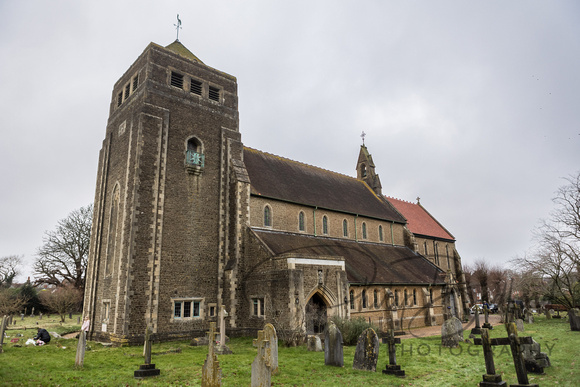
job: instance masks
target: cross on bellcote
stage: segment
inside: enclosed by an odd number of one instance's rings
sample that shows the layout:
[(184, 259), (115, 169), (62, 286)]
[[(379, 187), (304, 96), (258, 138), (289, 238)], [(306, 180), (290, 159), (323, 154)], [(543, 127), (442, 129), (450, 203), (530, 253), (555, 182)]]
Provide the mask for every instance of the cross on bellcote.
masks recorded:
[(364, 141), (366, 134), (363, 130), (361, 134), (360, 138), (361, 136), (363, 143), (363, 147), (364, 145)]
[(181, 21), (179, 17), (179, 14), (177, 14), (177, 24), (174, 24), (174, 25), (176, 28), (177, 35), (176, 40), (179, 41), (178, 37), (179, 35), (179, 30), (182, 29), (181, 25)]

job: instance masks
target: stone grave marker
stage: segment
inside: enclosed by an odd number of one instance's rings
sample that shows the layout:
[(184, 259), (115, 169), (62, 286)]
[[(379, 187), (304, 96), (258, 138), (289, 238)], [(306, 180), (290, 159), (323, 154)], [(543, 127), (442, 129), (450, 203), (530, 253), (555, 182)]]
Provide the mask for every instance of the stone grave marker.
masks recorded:
[(551, 319), (552, 317), (552, 313), (549, 309), (545, 309), (545, 313), (544, 311), (546, 319)]
[(471, 329), (471, 334), (474, 335), (478, 334), (477, 335), (481, 334), (480, 318), (479, 311), (480, 313), (480, 309), (477, 305), (474, 309), (474, 313), (475, 327)]
[(271, 370), (270, 357), (271, 359), (270, 350), (270, 345), (269, 341), (265, 339), (264, 331), (260, 330), (258, 333), (258, 338), (254, 340), (254, 344), (257, 348), (257, 354), (251, 366), (251, 387), (267, 387), (271, 386)]
[(278, 340), (276, 330), (272, 324), (269, 323), (264, 326), (264, 339), (268, 341), (270, 350), (269, 352), (270, 356), (269, 360), (272, 374), (276, 374), (278, 371)]
[(389, 362), (386, 366), (386, 369), (381, 372), (384, 374), (390, 374), (395, 375), (401, 377), (405, 377), (405, 371), (401, 369), (401, 366), (396, 364), (396, 344), (401, 344), (401, 339), (395, 337), (395, 332), (391, 329), (387, 331), (387, 336), (382, 339), (383, 344), (388, 344), (388, 348)]
[(0, 353), (4, 352), (3, 351), (3, 344), (5, 333), (6, 325), (7, 321), (7, 317), (8, 316), (4, 315), (2, 321), (0, 325)]
[(86, 346), (86, 336), (87, 332), (83, 330), (79, 333), (79, 338), (77, 346), (77, 350), (75, 360), (75, 366), (77, 367), (81, 367), (82, 369), (84, 362), (84, 358)]
[(327, 326), (325, 330), (324, 350), (325, 354), (325, 365), (344, 367), (343, 344), (343, 340), (342, 335), (340, 331), (334, 322), (330, 322)]
[(376, 372), (376, 365), (378, 360), (379, 350), (379, 340), (375, 331), (371, 328), (366, 328), (358, 338), (353, 363), (353, 369), (363, 370)]
[(570, 326), (571, 331), (580, 331), (580, 313), (579, 309), (575, 308), (568, 310), (568, 315)]
[(544, 368), (551, 366), (550, 360), (545, 352), (541, 352), (541, 347), (539, 343), (532, 339), (532, 344), (522, 344), (522, 348), (526, 369), (526, 371), (540, 374), (544, 374)]
[(482, 327), (485, 328), (489, 329), (493, 329), (493, 327), (489, 322), (489, 307), (486, 303), (486, 305), (484, 305), (484, 323)]
[(144, 363), (139, 369), (134, 371), (134, 378), (143, 378), (147, 377), (156, 376), (160, 374), (160, 370), (155, 368), (155, 364), (151, 364), (151, 328), (147, 327), (145, 336), (144, 345)]
[(524, 321), (529, 324), (533, 324), (534, 323), (534, 319), (533, 314), (529, 309), (526, 309), (525, 314), (525, 319)]
[(308, 351), (312, 351), (319, 352), (323, 351), (321, 340), (319, 336), (315, 335), (308, 335), (307, 338), (307, 347)]
[(225, 319), (228, 315), (223, 304), (220, 308), (219, 319), (220, 323), (219, 330), (220, 328), (219, 337), (219, 341), (216, 349), (216, 353), (221, 355), (222, 354), (231, 354), (233, 353), (230, 348), (226, 345), (227, 335), (226, 337)]
[(441, 332), (441, 339), (443, 347), (453, 348), (457, 347), (460, 341), (464, 341), (463, 334), (463, 327), (461, 321), (455, 317), (451, 317), (446, 320), (442, 325)]
[(524, 322), (523, 320), (518, 318), (518, 319), (515, 320), (515, 323), (518, 331), (522, 332), (525, 331)]
[(217, 355), (215, 353), (215, 348), (214, 344), (216, 335), (217, 335), (215, 322), (210, 322), (210, 330), (207, 334), (208, 340), (208, 354), (204, 362), (202, 370), (202, 376), (201, 387), (217, 387), (221, 385), (222, 372), (217, 359)]
[(522, 344), (532, 344), (532, 337), (518, 337), (515, 323), (507, 323), (508, 338), (498, 338), (490, 339), (489, 334), (487, 329), (483, 329), (481, 338), (475, 338), (474, 344), (483, 346), (484, 355), (486, 366), (486, 373), (483, 377), (483, 382), (480, 382), (480, 387), (502, 386), (506, 386), (506, 382), (501, 380), (501, 375), (495, 373), (495, 368), (493, 360), (493, 353), (492, 346), (505, 345), (509, 345), (510, 347), (518, 381), (518, 384), (513, 384), (509, 386), (520, 387), (526, 386), (533, 387), (539, 387), (538, 384), (529, 384), (522, 348)]

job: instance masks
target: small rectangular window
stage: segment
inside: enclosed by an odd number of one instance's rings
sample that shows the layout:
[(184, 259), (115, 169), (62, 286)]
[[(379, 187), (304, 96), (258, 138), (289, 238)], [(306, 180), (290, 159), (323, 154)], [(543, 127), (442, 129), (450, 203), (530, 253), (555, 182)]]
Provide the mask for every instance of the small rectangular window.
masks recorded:
[(118, 107), (122, 104), (123, 100), (123, 92), (120, 92), (117, 97), (117, 107)]
[(174, 307), (174, 317), (177, 318), (181, 318), (182, 314), (181, 313), (182, 306), (182, 302), (175, 302)]
[(137, 75), (133, 78), (132, 83), (132, 88), (133, 92), (135, 91), (138, 85), (138, 75)]
[(215, 87), (209, 86), (209, 99), (219, 102), (220, 98), (220, 89)]
[(194, 79), (191, 79), (190, 92), (197, 95), (202, 95), (202, 82), (199, 81)]
[(193, 317), (200, 317), (200, 302), (198, 301), (194, 301), (193, 304)]
[(127, 83), (125, 87), (125, 93), (124, 98), (125, 100), (129, 97), (130, 93), (130, 88), (131, 84), (129, 83)]
[(184, 79), (183, 75), (175, 72), (171, 72), (171, 82), (170, 82), (172, 86), (177, 87), (183, 89), (183, 79)]
[(264, 299), (262, 298), (253, 298), (252, 301), (252, 315), (262, 317), (264, 316)]
[(186, 318), (191, 317), (191, 302), (184, 302), (183, 305), (183, 317)]

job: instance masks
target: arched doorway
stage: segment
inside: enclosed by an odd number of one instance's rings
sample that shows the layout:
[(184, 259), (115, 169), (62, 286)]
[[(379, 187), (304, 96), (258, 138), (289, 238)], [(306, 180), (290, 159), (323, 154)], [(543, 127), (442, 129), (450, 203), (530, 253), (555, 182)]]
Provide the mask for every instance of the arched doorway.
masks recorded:
[(319, 293), (315, 293), (310, 299), (306, 305), (305, 311), (306, 325), (306, 329), (308, 334), (315, 334), (324, 332), (327, 320), (327, 307), (326, 303), (322, 297)]

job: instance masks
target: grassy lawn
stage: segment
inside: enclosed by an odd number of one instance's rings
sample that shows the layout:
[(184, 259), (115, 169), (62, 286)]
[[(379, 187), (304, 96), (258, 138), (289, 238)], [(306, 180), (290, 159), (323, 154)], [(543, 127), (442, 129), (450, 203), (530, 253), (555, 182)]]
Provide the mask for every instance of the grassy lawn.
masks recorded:
[[(140, 380), (133, 379), (133, 373), (143, 363), (142, 347), (111, 348), (89, 341), (83, 369), (74, 369), (77, 339), (53, 339), (47, 346), (37, 347), (23, 345), (26, 340), (34, 336), (38, 322), (50, 332), (56, 331), (61, 334), (78, 330), (77, 316), (61, 325), (57, 317), (45, 318), (40, 321), (36, 318), (17, 319), (17, 324), (11, 326), (6, 335), (11, 337), (4, 340), (4, 353), (0, 354), (0, 384), (5, 385), (179, 385), (200, 385), (202, 365), (207, 353), (207, 347), (191, 347), (187, 341), (153, 344), (152, 362), (161, 370), (161, 375), (150, 379)], [(307, 352), (306, 347), (286, 348), (280, 345), (279, 354), (280, 373), (272, 377), (273, 385), (296, 386), (378, 385), (385, 386), (476, 386), (486, 371), (481, 347), (463, 343), (460, 348), (452, 349), (440, 348), (440, 337), (404, 339), (397, 351), (397, 362), (406, 371), (407, 377), (403, 379), (392, 376), (383, 375), (381, 371), (388, 360), (386, 346), (381, 345), (377, 373), (351, 370), (355, 347), (344, 347), (345, 368), (324, 366), (324, 353)], [(543, 375), (529, 374), (530, 382), (545, 386), (580, 386), (580, 368), (577, 363), (580, 352), (580, 332), (571, 332), (568, 323), (565, 319), (546, 320), (543, 316), (536, 316), (536, 323), (527, 326), (522, 336), (531, 336), (542, 345), (542, 352), (547, 352), (553, 365)], [(235, 354), (218, 356), (223, 374), (222, 380), (224, 386), (250, 385), (251, 365), (257, 351), (252, 345), (252, 338), (235, 338), (228, 344)], [(517, 382), (509, 347), (497, 347), (495, 359), (496, 369), (508, 384)], [(491, 337), (507, 337), (504, 326), (497, 326), (491, 332)], [(23, 334), (17, 347), (9, 341), (19, 333)]]

